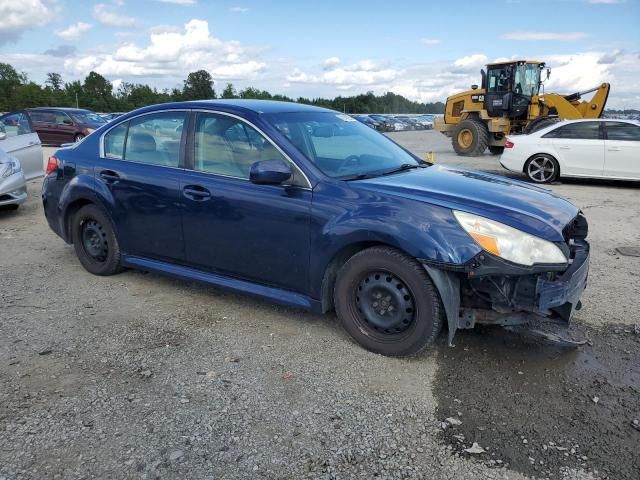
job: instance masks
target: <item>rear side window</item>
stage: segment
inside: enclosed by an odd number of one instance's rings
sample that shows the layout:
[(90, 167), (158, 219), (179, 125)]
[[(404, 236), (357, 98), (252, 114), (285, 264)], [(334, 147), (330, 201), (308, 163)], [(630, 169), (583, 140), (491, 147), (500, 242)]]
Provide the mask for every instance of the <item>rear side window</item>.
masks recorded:
[(0, 132), (6, 133), (7, 137), (17, 136), (32, 133), (31, 124), (30, 126), (29, 120), (26, 114), (22, 112), (17, 113), (5, 116), (0, 120)]
[(126, 138), (124, 152), (124, 159), (128, 161), (174, 167), (179, 167), (180, 148), (186, 113), (182, 112), (164, 112), (146, 115), (130, 120)]
[(575, 139), (587, 139), (596, 140), (601, 139), (600, 130), (600, 122), (578, 122), (562, 126), (544, 135), (543, 138)]
[(108, 131), (104, 138), (104, 154), (105, 158), (124, 159), (124, 146), (129, 122), (125, 122)]
[(46, 111), (31, 111), (30, 114), (32, 121), (36, 122), (49, 123), (55, 123), (55, 116), (52, 112)]
[(607, 122), (606, 124), (608, 140), (631, 141), (640, 141), (640, 127), (632, 124), (620, 122)]

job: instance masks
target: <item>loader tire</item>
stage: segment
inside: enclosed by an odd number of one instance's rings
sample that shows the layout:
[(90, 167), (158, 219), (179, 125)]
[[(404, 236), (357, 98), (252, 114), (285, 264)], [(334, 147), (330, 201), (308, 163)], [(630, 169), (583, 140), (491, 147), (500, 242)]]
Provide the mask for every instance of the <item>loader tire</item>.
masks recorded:
[(487, 126), (482, 121), (475, 119), (466, 119), (459, 123), (454, 130), (452, 137), (452, 144), (455, 151), (458, 155), (465, 156), (478, 156), (483, 154), (487, 147), (489, 142), (489, 132)]
[(539, 117), (535, 119), (531, 122), (524, 128), (523, 133), (528, 135), (542, 129), (550, 126), (560, 121), (559, 117), (542, 116), (544, 117)]

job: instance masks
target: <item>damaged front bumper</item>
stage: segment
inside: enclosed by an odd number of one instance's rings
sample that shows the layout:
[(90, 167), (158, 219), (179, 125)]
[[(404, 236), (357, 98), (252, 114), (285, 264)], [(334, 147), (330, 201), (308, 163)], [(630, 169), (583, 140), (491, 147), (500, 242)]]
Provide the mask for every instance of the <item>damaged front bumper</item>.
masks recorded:
[(575, 311), (581, 307), (580, 299), (587, 283), (589, 267), (589, 244), (584, 240), (572, 240), (568, 246), (569, 265), (537, 265), (530, 267), (516, 265), (486, 253), (481, 253), (465, 265), (440, 264), (423, 260), (424, 266), (439, 291), (447, 317), (450, 345), (457, 329), (473, 328), (477, 323), (510, 326), (527, 324), (534, 326), (544, 320), (551, 320), (567, 327)]

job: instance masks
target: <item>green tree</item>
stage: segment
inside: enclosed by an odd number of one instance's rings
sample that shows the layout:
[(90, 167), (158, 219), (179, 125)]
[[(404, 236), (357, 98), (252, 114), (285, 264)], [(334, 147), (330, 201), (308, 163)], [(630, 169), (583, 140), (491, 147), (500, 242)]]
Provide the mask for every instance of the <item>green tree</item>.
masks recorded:
[(0, 63), (0, 111), (11, 110), (15, 109), (13, 103), (14, 89), (21, 84), (21, 77), (17, 72), (10, 64)]
[(237, 98), (237, 94), (236, 91), (231, 83), (227, 83), (227, 84), (221, 95), (221, 98), (226, 99), (230, 99)]
[(51, 72), (47, 74), (47, 80), (45, 81), (45, 85), (49, 86), (51, 89), (56, 90), (60, 90), (62, 87), (64, 83), (62, 77), (59, 73)]
[(82, 97), (83, 107), (98, 111), (110, 111), (113, 100), (113, 86), (106, 78), (94, 71), (91, 71), (87, 77), (86, 77), (82, 86), (83, 95)]
[(200, 70), (189, 73), (187, 78), (184, 82), (184, 85), (182, 93), (182, 100), (192, 100), (211, 99), (216, 98), (215, 91), (213, 87), (214, 82), (210, 74), (204, 70)]

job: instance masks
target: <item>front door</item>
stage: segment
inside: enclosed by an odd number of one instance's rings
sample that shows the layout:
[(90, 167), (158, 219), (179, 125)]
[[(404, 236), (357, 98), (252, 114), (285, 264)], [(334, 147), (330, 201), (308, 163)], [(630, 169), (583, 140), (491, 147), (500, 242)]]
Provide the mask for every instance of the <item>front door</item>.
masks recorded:
[(553, 130), (543, 137), (550, 138), (559, 158), (561, 174), (587, 176), (602, 176), (604, 168), (604, 141), (600, 122), (576, 122), (565, 125)]
[(605, 159), (605, 176), (619, 178), (640, 179), (640, 126), (631, 123), (610, 121), (612, 122), (606, 122)]
[(258, 131), (242, 121), (222, 114), (200, 112), (195, 115), (193, 141), (189, 146), (193, 169), (183, 175), (180, 187), (184, 205), (183, 224), (187, 263), (193, 267), (300, 292), (306, 292), (308, 287), (309, 243), (309, 228), (311, 201), (311, 191), (300, 171), (293, 165), (294, 175), (288, 185), (259, 185), (249, 182), (249, 171), (252, 164), (260, 160), (280, 160), (288, 162), (284, 155)]
[(181, 169), (181, 144), (187, 112), (183, 111), (152, 113), (134, 118), (115, 127), (105, 135), (103, 151), (94, 172), (96, 179), (112, 197), (110, 209), (122, 250), (125, 254), (169, 261), (181, 261), (184, 257), (179, 184)]

